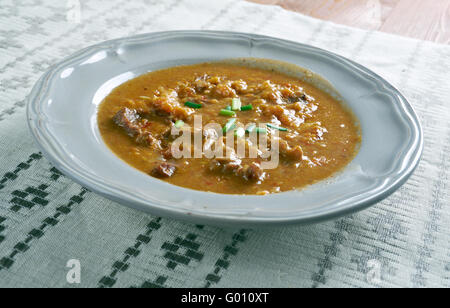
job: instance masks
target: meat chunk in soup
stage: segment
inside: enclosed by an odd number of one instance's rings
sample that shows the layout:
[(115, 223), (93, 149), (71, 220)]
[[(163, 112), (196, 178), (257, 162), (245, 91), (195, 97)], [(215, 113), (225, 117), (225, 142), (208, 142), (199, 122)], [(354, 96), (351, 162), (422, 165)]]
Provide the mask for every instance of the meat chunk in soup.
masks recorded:
[(137, 143), (151, 147), (157, 149), (161, 148), (161, 140), (157, 139), (153, 135), (148, 129), (149, 125), (149, 121), (146, 119), (142, 119), (137, 110), (127, 108), (123, 108), (114, 116), (113, 121), (119, 126), (124, 129), (127, 134), (131, 137), (134, 137)]
[(174, 174), (176, 170), (176, 166), (173, 164), (172, 164), (165, 162), (160, 162), (156, 164), (156, 165), (152, 170), (151, 174), (156, 177), (161, 178), (168, 178), (174, 175)]

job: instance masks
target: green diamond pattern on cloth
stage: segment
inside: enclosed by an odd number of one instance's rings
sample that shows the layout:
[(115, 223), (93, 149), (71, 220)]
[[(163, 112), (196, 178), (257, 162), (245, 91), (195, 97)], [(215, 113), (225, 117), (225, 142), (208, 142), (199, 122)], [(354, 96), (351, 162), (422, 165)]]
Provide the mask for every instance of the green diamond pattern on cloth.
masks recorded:
[(214, 284), (216, 284), (220, 281), (221, 277), (220, 275), (222, 271), (226, 271), (231, 263), (230, 259), (237, 254), (239, 250), (238, 245), (241, 243), (245, 242), (246, 238), (245, 233), (246, 235), (247, 230), (241, 230), (232, 236), (232, 242), (228, 245), (224, 247), (223, 254), (216, 262), (214, 271), (206, 276), (206, 282), (204, 287), (207, 288), (211, 287)]
[(30, 155), (30, 156), (26, 161), (19, 163), (15, 169), (13, 171), (5, 173), (0, 181), (0, 190), (3, 189), (8, 181), (13, 181), (17, 179), (19, 174), (22, 170), (26, 170), (30, 168), (30, 167), (33, 162), (42, 158), (42, 154), (40, 153), (34, 153)]
[(0, 259), (0, 271), (10, 268), (14, 263), (17, 256), (21, 254), (26, 252), (34, 242), (42, 238), (47, 230), (53, 227), (59, 223), (61, 217), (70, 213), (75, 205), (80, 204), (84, 200), (84, 196), (88, 191), (84, 188), (82, 188), (80, 193), (71, 197), (69, 202), (65, 205), (56, 208), (56, 212), (51, 216), (47, 217), (42, 221), (40, 226), (31, 230), (23, 241), (17, 243), (13, 248), (10, 254)]
[(3, 224), (6, 220), (6, 218), (0, 216), (0, 244), (5, 238), (2, 234), (2, 233), (6, 228)]
[(164, 285), (168, 277), (160, 276), (153, 282), (147, 282), (149, 281), (144, 282), (140, 288), (164, 288)]
[(179, 265), (189, 265), (190, 262), (194, 260), (197, 261), (201, 261), (203, 257), (203, 253), (199, 252), (200, 244), (195, 242), (197, 235), (193, 234), (189, 234), (183, 239), (177, 236), (173, 243), (171, 242), (166, 242), (162, 245), (162, 249), (166, 251), (164, 257), (168, 259), (167, 267), (171, 269), (175, 269)]
[(129, 261), (139, 255), (141, 246), (148, 244), (151, 240), (151, 236), (154, 231), (158, 230), (161, 226), (161, 218), (158, 218), (151, 221), (147, 226), (146, 232), (137, 236), (136, 241), (134, 246), (130, 247), (125, 250), (123, 258), (119, 261), (114, 262), (112, 271), (109, 275), (102, 278), (99, 282), (99, 287), (105, 288), (114, 286), (117, 280), (117, 276), (122, 272), (125, 272), (129, 267)]
[(45, 190), (49, 187), (43, 184), (38, 187), (27, 187), (24, 191), (16, 190), (12, 193), (13, 197), (10, 202), (14, 205), (11, 208), (12, 211), (17, 212), (22, 208), (26, 208), (30, 209), (37, 205), (46, 206), (49, 201), (45, 199), (48, 194)]

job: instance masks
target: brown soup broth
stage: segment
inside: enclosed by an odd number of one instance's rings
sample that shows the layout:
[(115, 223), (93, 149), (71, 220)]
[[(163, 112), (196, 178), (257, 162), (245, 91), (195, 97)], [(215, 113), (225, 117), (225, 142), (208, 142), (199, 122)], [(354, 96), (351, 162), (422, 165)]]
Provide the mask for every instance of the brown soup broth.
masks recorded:
[[(205, 63), (195, 65), (175, 67), (147, 73), (117, 87), (105, 98), (99, 108), (98, 117), (99, 128), (104, 141), (115, 154), (134, 168), (172, 184), (196, 190), (228, 194), (262, 194), (282, 192), (301, 188), (334, 175), (350, 163), (356, 155), (361, 139), (356, 118), (340, 101), (309, 83), (281, 72), (242, 65), (221, 63)], [(276, 130), (279, 137), (280, 162), (277, 168), (269, 170), (261, 168), (263, 158), (236, 157), (235, 153), (223, 158), (174, 158), (169, 150), (175, 139), (170, 134), (172, 127), (181, 120), (185, 127), (193, 126), (193, 115), (201, 115), (203, 126), (209, 123), (216, 123), (223, 127), (233, 118), (245, 125), (252, 123), (274, 126), (265, 128), (268, 137)], [(251, 105), (251, 110), (236, 110), (234, 117), (221, 115), (221, 111), (232, 105), (234, 99), (243, 106)], [(186, 105), (186, 101), (202, 106), (197, 109)], [(244, 143), (249, 138), (247, 134), (241, 137)]]

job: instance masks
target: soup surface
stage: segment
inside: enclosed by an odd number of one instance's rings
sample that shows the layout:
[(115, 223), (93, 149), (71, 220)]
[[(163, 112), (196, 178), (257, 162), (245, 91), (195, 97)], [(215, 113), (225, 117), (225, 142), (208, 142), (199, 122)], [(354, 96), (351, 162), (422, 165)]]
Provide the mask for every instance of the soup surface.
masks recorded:
[(99, 129), (105, 142), (118, 157), (139, 170), (172, 184), (197, 190), (229, 194), (268, 194), (298, 189), (331, 176), (345, 167), (355, 156), (361, 139), (356, 119), (340, 102), (327, 93), (300, 79), (274, 70), (258, 68), (252, 66), (217, 62), (176, 67), (148, 73), (122, 84), (111, 92), (100, 105), (98, 116)]

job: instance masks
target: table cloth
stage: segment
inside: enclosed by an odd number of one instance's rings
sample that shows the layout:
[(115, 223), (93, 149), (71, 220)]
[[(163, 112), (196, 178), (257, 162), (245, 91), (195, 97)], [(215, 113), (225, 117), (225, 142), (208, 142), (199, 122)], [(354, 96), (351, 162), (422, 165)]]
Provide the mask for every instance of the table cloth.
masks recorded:
[[(72, 0), (0, 0), (0, 287), (444, 287), (450, 287), (450, 178), (450, 47), (386, 34), (355, 29), (318, 20), (272, 6), (264, 6), (236, 0), (140, 0), (136, 1), (116, 0), (82, 1)], [(417, 170), (406, 185), (388, 199), (363, 212), (322, 224), (259, 230), (234, 230), (190, 224), (151, 216), (114, 203), (87, 190), (64, 176), (45, 159), (34, 144), (27, 127), (24, 102), (34, 83), (44, 71), (67, 55), (82, 48), (104, 40), (142, 33), (177, 29), (205, 29), (250, 32), (269, 35), (314, 45), (338, 53), (369, 67), (399, 88), (406, 96), (419, 114), (424, 128), (425, 146), (423, 158)], [(81, 276), (68, 271), (79, 269)]]

